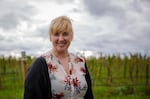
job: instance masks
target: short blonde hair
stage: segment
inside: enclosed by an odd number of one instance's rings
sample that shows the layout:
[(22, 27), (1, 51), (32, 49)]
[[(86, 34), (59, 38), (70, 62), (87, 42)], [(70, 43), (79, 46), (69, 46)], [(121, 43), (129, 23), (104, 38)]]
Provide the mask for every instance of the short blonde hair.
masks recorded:
[(72, 34), (71, 35), (73, 34), (72, 23), (71, 24), (71, 19), (70, 19), (66, 16), (60, 16), (56, 18), (51, 21), (49, 32), (50, 35), (58, 32), (59, 33), (67, 32)]

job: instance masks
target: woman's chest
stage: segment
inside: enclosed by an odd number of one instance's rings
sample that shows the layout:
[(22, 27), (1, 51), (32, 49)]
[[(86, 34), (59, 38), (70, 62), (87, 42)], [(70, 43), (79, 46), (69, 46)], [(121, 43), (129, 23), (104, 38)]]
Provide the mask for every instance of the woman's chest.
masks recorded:
[(49, 75), (51, 82), (52, 93), (55, 97), (56, 96), (61, 94), (64, 98), (65, 97), (64, 99), (69, 97), (83, 97), (85, 95), (88, 85), (87, 87), (87, 83), (85, 77), (85, 69), (83, 64), (70, 63), (68, 64), (69, 66), (69, 73), (68, 75), (61, 64), (50, 64), (52, 65), (51, 68), (47, 69), (49, 70)]

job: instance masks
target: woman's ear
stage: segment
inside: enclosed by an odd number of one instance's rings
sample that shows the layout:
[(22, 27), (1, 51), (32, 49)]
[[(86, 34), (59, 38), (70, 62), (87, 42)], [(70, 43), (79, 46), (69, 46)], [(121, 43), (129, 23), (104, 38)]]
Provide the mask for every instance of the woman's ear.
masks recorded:
[(73, 35), (71, 38), (71, 41), (73, 41)]
[(74, 36), (72, 32), (71, 37), (71, 42), (73, 40), (73, 36)]
[(51, 35), (49, 35), (49, 39), (51, 42)]

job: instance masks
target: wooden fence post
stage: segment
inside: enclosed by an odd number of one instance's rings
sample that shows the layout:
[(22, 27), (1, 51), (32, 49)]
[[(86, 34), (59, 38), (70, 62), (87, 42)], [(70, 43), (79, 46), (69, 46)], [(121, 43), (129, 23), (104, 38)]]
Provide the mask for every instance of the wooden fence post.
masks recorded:
[(26, 56), (26, 52), (24, 51), (21, 52), (22, 58), (22, 68), (21, 66), (22, 70), (22, 75), (23, 79), (25, 79), (27, 68), (26, 64), (27, 66), (27, 62), (25, 61), (27, 61)]

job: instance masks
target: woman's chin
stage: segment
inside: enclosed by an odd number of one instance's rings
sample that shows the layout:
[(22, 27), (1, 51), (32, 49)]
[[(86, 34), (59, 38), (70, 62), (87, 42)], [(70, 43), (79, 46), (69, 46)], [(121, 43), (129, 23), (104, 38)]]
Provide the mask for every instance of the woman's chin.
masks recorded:
[(64, 52), (68, 50), (65, 48), (58, 48), (57, 51), (60, 52)]

